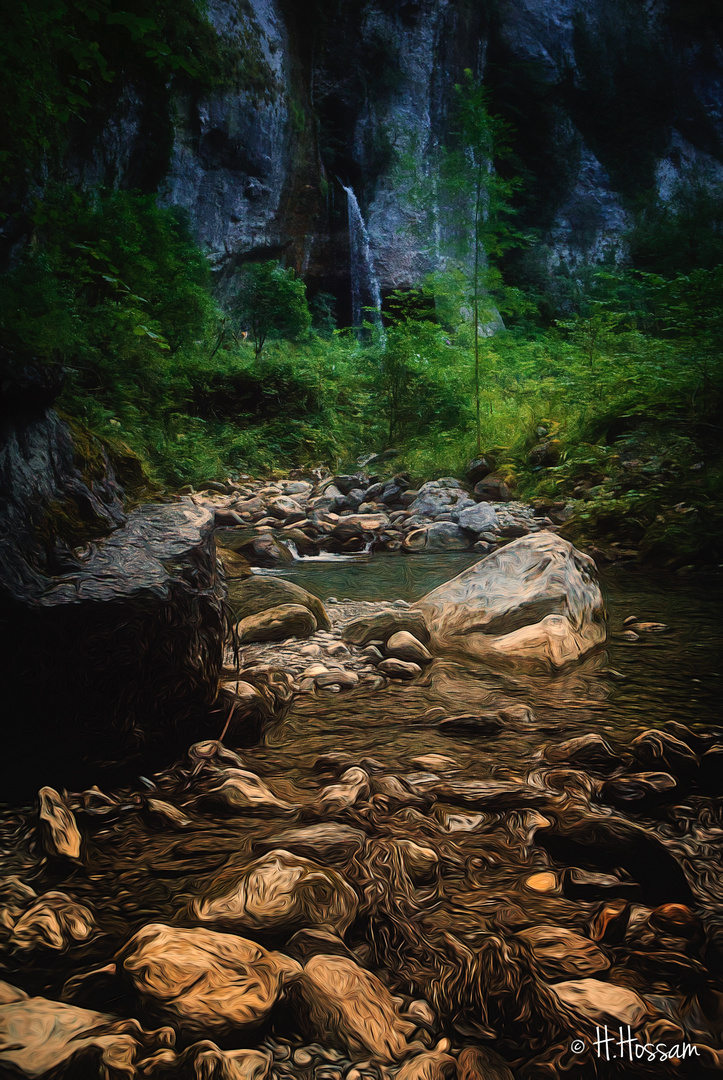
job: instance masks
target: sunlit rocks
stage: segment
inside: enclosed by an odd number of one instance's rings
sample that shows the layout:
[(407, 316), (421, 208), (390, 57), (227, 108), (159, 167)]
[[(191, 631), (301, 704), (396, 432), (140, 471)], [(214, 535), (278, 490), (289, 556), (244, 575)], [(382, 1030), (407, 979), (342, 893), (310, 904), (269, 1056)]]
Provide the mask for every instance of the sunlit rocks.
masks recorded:
[(312, 861), (284, 850), (273, 850), (240, 872), (232, 870), (218, 872), (208, 892), (191, 903), (193, 916), (203, 922), (255, 930), (284, 930), (290, 932), (304, 926), (331, 924), (341, 934), (350, 926), (356, 914), (358, 899), (353, 889), (339, 874)]
[(309, 637), (317, 628), (316, 620), (310, 609), (298, 604), (286, 604), (277, 606), (242, 619), (236, 625), (236, 632), (240, 643), (252, 642), (279, 641), (294, 637)]
[(73, 815), (56, 791), (50, 787), (43, 787), (39, 792), (39, 823), (38, 830), (44, 850), (49, 856), (74, 860), (80, 859), (81, 847), (81, 835)]
[(317, 812), (324, 816), (329, 816), (343, 812), (369, 797), (370, 791), (369, 777), (365, 770), (355, 766), (346, 770), (341, 776), (338, 783), (323, 788), (312, 805)]
[(549, 979), (566, 979), (572, 976), (578, 977), (591, 976), (610, 968), (610, 961), (594, 942), (580, 934), (564, 927), (549, 925), (539, 925), (518, 932), (518, 936), (527, 942), (542, 975)]
[(160, 828), (179, 829), (184, 829), (192, 824), (191, 820), (180, 810), (168, 802), (159, 799), (149, 798), (145, 800), (146, 815), (150, 823)]
[(546, 759), (553, 763), (567, 763), (592, 769), (599, 771), (608, 772), (622, 764), (623, 758), (613, 750), (609, 743), (598, 733), (588, 733), (557, 744), (546, 745), (544, 753)]
[(12, 929), (25, 910), (37, 899), (37, 893), (33, 888), (14, 875), (9, 875), (0, 881), (0, 927), (8, 931)]
[(414, 1025), (403, 1018), (389, 992), (377, 976), (361, 967), (348, 957), (334, 955), (318, 955), (310, 958), (304, 966), (303, 975), (295, 982), (293, 1002), (298, 1022), (314, 1037), (327, 1041), (345, 1050), (350, 1056), (361, 1055), (386, 1063), (398, 1061), (410, 1053), (408, 1040), (415, 1032)]
[(431, 636), (431, 650), (489, 661), (505, 658), (514, 663), (530, 660), (555, 668), (577, 659), (604, 641), (606, 636), (602, 595), (598, 585), (593, 561), (555, 534), (541, 533), (522, 538), (488, 556), (456, 577), (429, 593), (412, 607), (425, 617)]
[(433, 1050), (425, 1051), (406, 1060), (396, 1074), (396, 1080), (452, 1080), (456, 1075), (456, 1059), (448, 1053), (450, 1046), (449, 1040), (441, 1040)]
[(534, 893), (547, 894), (560, 891), (560, 885), (558, 875), (550, 871), (542, 871), (528, 876), (523, 883), (524, 888)]
[(63, 1070), (62, 1075), (87, 1077), (91, 1080), (119, 1080), (135, 1076), (134, 1062), (140, 1057), (160, 1046), (169, 1046), (173, 1041), (173, 1033), (167, 1029), (151, 1032), (144, 1031), (136, 1020), (119, 1020), (109, 1015), (38, 997), (30, 998), (6, 984), (0, 984), (0, 1070), (4, 1076), (23, 1077), (31, 1080), (56, 1074), (56, 1070)]
[(197, 927), (185, 928), (150, 923), (137, 933), (118, 954), (118, 966), (142, 1002), (156, 1015), (178, 1027), (187, 1035), (218, 1037), (258, 1026), (268, 1015), (278, 1000), (285, 980), (299, 970), (297, 962), (278, 953), (272, 953), (241, 937)]
[(385, 649), (387, 656), (415, 664), (422, 665), (431, 662), (432, 656), (428, 649), (415, 637), (407, 631), (398, 631), (389, 637), (386, 642)]
[(377, 670), (382, 674), (394, 679), (409, 680), (416, 678), (423, 671), (419, 664), (392, 657), (388, 657), (382, 661), (377, 666)]
[(440, 861), (437, 852), (431, 847), (418, 843), (407, 838), (400, 837), (390, 842), (392, 849), (397, 852), (406, 873), (415, 884), (422, 884), (430, 880), (437, 871)]
[(229, 593), (229, 603), (236, 619), (242, 620), (272, 608), (288, 605), (299, 605), (309, 610), (313, 615), (319, 629), (329, 630), (330, 626), (329, 619), (323, 604), (317, 597), (292, 582), (276, 577), (255, 575), (251, 578), (234, 584)]
[(217, 555), (223, 566), (224, 574), (227, 579), (244, 578), (249, 578), (254, 575), (249, 562), (241, 555), (216, 543), (216, 549)]
[(630, 905), (626, 900), (620, 898), (601, 903), (590, 924), (590, 934), (593, 940), (614, 943), (621, 941), (628, 923), (630, 912)]
[(353, 856), (363, 846), (366, 836), (362, 831), (350, 825), (329, 821), (285, 830), (266, 840), (258, 840), (254, 846), (256, 850), (280, 848), (327, 863), (342, 862)]
[(28, 952), (37, 948), (59, 951), (64, 950), (75, 944), (86, 941), (96, 929), (93, 914), (87, 906), (76, 902), (62, 892), (51, 891), (44, 894), (35, 901), (15, 923), (9, 943), (11, 947), (20, 952)]
[(270, 814), (284, 814), (292, 812), (294, 808), (291, 804), (277, 797), (261, 779), (249, 770), (229, 768), (222, 773), (220, 783), (208, 791), (206, 799), (231, 810)]
[(653, 1011), (636, 992), (625, 987), (591, 978), (586, 978), (552, 984), (550, 988), (558, 999), (574, 1012), (596, 1023), (622, 1024), (637, 1028)]

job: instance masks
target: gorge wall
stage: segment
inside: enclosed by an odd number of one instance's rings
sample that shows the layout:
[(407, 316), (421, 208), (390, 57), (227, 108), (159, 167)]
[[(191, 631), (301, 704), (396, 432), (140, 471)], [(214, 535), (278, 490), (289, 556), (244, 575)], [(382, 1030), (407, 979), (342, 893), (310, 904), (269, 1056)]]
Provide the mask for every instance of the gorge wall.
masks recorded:
[(595, 262), (618, 250), (632, 208), (645, 192), (669, 199), (679, 178), (692, 175), (719, 180), (723, 175), (723, 25), (714, 5), (670, 0), (586, 2), (579, 0), (362, 0), (209, 0), (207, 15), (232, 74), (224, 87), (171, 89), (162, 103), (149, 97), (148, 88), (130, 79), (97, 116), (93, 134), (76, 139), (67, 166), (84, 185), (100, 183), (157, 190), (163, 200), (187, 208), (195, 234), (217, 272), (221, 295), (240, 261), (278, 257), (304, 275), (313, 292), (323, 288), (343, 300), (350, 296), (346, 185), (353, 186), (368, 226), (373, 258), (382, 291), (410, 285), (445, 260), (444, 243), (415, 226), (415, 210), (398, 169), (400, 154), (423, 163), (432, 147), (449, 138), (455, 83), (469, 67), (489, 86), (492, 108), (513, 126), (513, 156), (508, 167), (523, 179), (517, 224), (538, 231), (547, 265)]

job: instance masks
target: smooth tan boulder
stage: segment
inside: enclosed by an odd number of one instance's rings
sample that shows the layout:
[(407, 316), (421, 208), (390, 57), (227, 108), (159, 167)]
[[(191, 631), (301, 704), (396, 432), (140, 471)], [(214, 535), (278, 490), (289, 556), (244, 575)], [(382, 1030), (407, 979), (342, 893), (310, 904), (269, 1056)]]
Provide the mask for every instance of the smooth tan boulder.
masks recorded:
[(548, 978), (567, 979), (571, 976), (592, 976), (611, 967), (609, 959), (593, 941), (576, 932), (563, 927), (551, 925), (539, 925), (519, 932), (518, 936), (527, 942), (542, 974)]
[(591, 978), (585, 978), (552, 984), (550, 988), (560, 1001), (573, 1011), (596, 1023), (622, 1024), (637, 1028), (653, 1012), (636, 992), (625, 987)]
[(223, 566), (224, 574), (227, 579), (234, 579), (239, 578), (244, 579), (253, 577), (253, 572), (250, 563), (241, 555), (236, 552), (217, 543), (216, 548), (217, 556), (220, 560)]
[(429, 663), (433, 659), (432, 655), (422, 642), (407, 631), (399, 631), (391, 636), (386, 642), (385, 649), (388, 656), (404, 661), (419, 664)]
[(344, 772), (337, 783), (323, 788), (312, 806), (324, 816), (330, 816), (343, 811), (368, 798), (370, 793), (369, 775), (359, 767), (352, 767)]
[(402, 1017), (392, 996), (377, 976), (363, 969), (352, 958), (336, 955), (315, 955), (305, 963), (302, 976), (295, 982), (294, 1001), (299, 1021), (313, 1037), (340, 1047), (351, 1057), (362, 1055), (386, 1063), (399, 1061), (410, 1053), (409, 1038), (415, 1034), (415, 1026)]
[(93, 915), (89, 908), (72, 900), (65, 893), (52, 891), (42, 895), (32, 905), (15, 923), (9, 944), (18, 951), (27, 952), (40, 948), (61, 951), (74, 944), (86, 941), (96, 929)]
[(73, 815), (61, 798), (57, 791), (51, 787), (43, 787), (39, 792), (39, 833), (44, 850), (50, 856), (79, 860), (81, 851), (81, 835)]
[(253, 930), (283, 930), (291, 932), (302, 927), (330, 924), (342, 935), (355, 919), (358, 903), (357, 895), (341, 875), (310, 860), (281, 849), (270, 852), (244, 869), (223, 869), (217, 874), (209, 891), (192, 902), (193, 917), (203, 922)]
[(118, 968), (127, 978), (142, 1001), (160, 1017), (178, 1027), (187, 1035), (225, 1036), (257, 1026), (268, 1016), (280, 996), (285, 979), (301, 970), (296, 962), (278, 953), (271, 953), (254, 943), (238, 936), (197, 927), (186, 928), (150, 923), (137, 933), (120, 952), (117, 959)]
[(136, 1075), (134, 1064), (142, 1050), (173, 1043), (173, 1033), (167, 1029), (146, 1033), (135, 1020), (119, 1020), (109, 1015), (40, 997), (31, 998), (8, 984), (0, 984), (0, 1074), (9, 1077), (24, 1077), (33, 1080), (56, 1074), (56, 1070), (62, 1070), (62, 1076), (96, 1077), (100, 1080), (129, 1080)]
[(236, 624), (236, 632), (240, 643), (255, 642), (280, 641), (293, 637), (307, 638), (317, 630), (317, 623), (313, 614), (304, 606), (297, 604), (286, 604), (277, 606), (242, 619)]
[(295, 810), (294, 806), (276, 796), (266, 784), (255, 774), (247, 770), (238, 768), (230, 768), (219, 773), (220, 783), (209, 790), (205, 798), (232, 810), (270, 814), (286, 814)]
[(419, 664), (399, 659), (395, 657), (388, 657), (377, 665), (378, 672), (395, 679), (406, 680), (410, 680), (417, 677), (422, 673), (422, 669)]
[(278, 577), (255, 575), (250, 578), (233, 584), (229, 589), (228, 601), (235, 618), (240, 620), (281, 605), (299, 605), (306, 608), (313, 614), (319, 629), (330, 630), (330, 623), (326, 610), (320, 599), (294, 583)]
[(396, 1075), (396, 1080), (453, 1080), (457, 1071), (455, 1058), (447, 1052), (450, 1047), (449, 1040), (444, 1039), (433, 1049), (419, 1054), (405, 1061)]
[(223, 1050), (209, 1040), (204, 1040), (190, 1046), (175, 1062), (175, 1076), (188, 1077), (188, 1080), (265, 1080), (271, 1070), (273, 1058), (270, 1052), (261, 1050), (242, 1049), (236, 1050)]
[(489, 662), (499, 661), (517, 664), (528, 661), (557, 669), (577, 659), (606, 640), (604, 607), (593, 561), (556, 534), (541, 533), (522, 538), (495, 552), (423, 597), (412, 607), (423, 615), (430, 631), (432, 652), (453, 654)]

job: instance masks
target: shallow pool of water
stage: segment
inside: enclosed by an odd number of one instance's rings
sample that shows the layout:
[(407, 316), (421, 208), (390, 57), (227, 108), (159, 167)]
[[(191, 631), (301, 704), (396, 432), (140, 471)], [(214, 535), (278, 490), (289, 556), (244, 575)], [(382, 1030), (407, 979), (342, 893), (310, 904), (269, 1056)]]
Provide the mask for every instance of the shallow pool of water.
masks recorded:
[[(528, 767), (545, 744), (594, 730), (624, 745), (641, 731), (675, 720), (700, 730), (721, 723), (722, 667), (721, 582), (619, 568), (602, 576), (610, 632), (607, 646), (573, 667), (552, 675), (492, 672), (481, 665), (464, 665), (438, 658), (414, 684), (391, 683), (386, 689), (299, 697), (288, 715), (268, 732), (264, 745), (251, 752), (260, 768), (303, 784), (317, 755), (343, 749), (358, 758), (373, 757), (392, 770), (407, 769), (413, 757), (432, 752), (454, 756), (470, 776), (516, 774)], [(284, 569), (283, 575), (322, 598), (392, 601), (399, 598), (412, 602), (477, 561), (466, 554), (426, 556), (360, 556), (329, 561), (304, 559)], [(526, 704), (534, 719), (510, 722), (502, 733), (492, 737), (440, 735), (435, 722), (443, 716), (487, 712), (515, 704)], [(642, 621), (665, 623), (665, 631), (641, 634), (637, 642), (622, 639), (623, 621), (632, 614)]]

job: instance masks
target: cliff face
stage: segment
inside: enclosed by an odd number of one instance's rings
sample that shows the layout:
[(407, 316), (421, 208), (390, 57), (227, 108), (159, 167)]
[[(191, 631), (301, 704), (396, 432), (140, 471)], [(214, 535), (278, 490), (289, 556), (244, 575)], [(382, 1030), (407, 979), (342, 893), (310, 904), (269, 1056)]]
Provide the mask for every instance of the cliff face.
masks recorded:
[(454, 86), (466, 67), (481, 75), (490, 89), (492, 106), (514, 126), (514, 166), (524, 179), (519, 221), (541, 231), (550, 264), (596, 261), (617, 250), (633, 201), (646, 191), (672, 198), (677, 180), (690, 173), (723, 178), (723, 52), (718, 18), (704, 7), (694, 16), (681, 0), (586, 2), (579, 0), (426, 0), (294, 3), (277, 0), (210, 0), (208, 15), (227, 55), (239, 58), (235, 84), (201, 98), (187, 94), (170, 98), (170, 147), (162, 167), (144, 118), (149, 108), (140, 88), (127, 85), (80, 170), (84, 180), (137, 185), (144, 157), (150, 171), (143, 186), (156, 186), (163, 199), (188, 208), (196, 234), (219, 273), (221, 291), (240, 260), (280, 257), (304, 274), (313, 287), (348, 292), (349, 261), (345, 199), (339, 180), (355, 189), (368, 224), (373, 256), (382, 290), (412, 284), (444, 257), (443, 244), (414, 233), (414, 214), (396, 166), (401, 152), (422, 160), (430, 147), (448, 139)]

